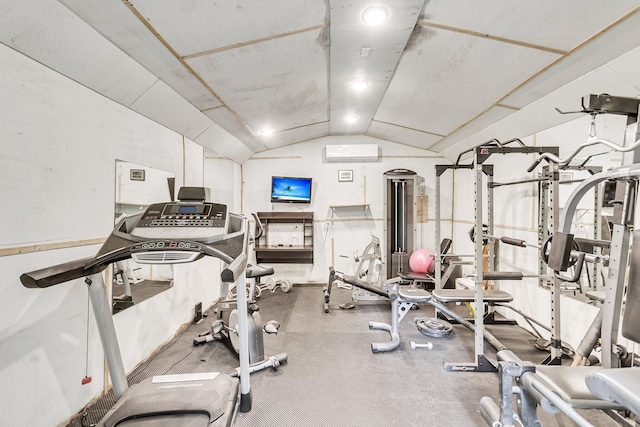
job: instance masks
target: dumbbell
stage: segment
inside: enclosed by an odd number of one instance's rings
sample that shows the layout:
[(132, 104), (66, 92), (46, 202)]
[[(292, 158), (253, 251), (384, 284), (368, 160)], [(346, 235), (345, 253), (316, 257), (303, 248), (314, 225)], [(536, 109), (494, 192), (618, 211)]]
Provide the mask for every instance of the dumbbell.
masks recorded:
[(433, 348), (433, 344), (430, 342), (428, 342), (424, 344), (420, 344), (413, 341), (411, 341), (410, 344), (411, 349), (414, 350), (418, 348), (424, 348), (431, 349)]

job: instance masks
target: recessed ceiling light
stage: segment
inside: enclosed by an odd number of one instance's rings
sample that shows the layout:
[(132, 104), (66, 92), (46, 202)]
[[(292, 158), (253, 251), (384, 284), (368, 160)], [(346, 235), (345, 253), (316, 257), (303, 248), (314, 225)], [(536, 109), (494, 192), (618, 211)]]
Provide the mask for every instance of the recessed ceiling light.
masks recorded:
[(364, 22), (370, 25), (376, 25), (380, 24), (386, 20), (389, 16), (389, 12), (387, 8), (383, 6), (371, 6), (364, 10), (362, 17)]
[(265, 136), (269, 136), (273, 134), (274, 132), (275, 131), (271, 128), (266, 127), (266, 128), (261, 129), (259, 132), (260, 135)]
[(369, 81), (362, 79), (355, 79), (350, 82), (349, 85), (352, 89), (358, 90), (362, 90), (366, 89), (369, 85)]
[(356, 115), (350, 114), (346, 116), (345, 115), (344, 120), (349, 123), (353, 123), (357, 121), (358, 119), (358, 117)]

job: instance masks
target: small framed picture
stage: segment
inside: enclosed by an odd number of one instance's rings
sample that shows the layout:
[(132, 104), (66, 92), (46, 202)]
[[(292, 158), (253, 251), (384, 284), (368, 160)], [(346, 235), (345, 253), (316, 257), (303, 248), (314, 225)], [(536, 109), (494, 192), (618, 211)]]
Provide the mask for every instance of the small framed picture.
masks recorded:
[(352, 182), (353, 180), (353, 171), (351, 170), (339, 170), (338, 173), (338, 181), (341, 182)]
[(130, 180), (135, 181), (145, 181), (145, 170), (143, 169), (130, 169)]

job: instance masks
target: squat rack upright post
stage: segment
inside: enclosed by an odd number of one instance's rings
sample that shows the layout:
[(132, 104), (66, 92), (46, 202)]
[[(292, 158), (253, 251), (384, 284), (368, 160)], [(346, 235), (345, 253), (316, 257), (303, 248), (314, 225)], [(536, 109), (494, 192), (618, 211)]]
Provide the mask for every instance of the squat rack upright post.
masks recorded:
[[(436, 165), (436, 248), (439, 248), (440, 234), (440, 176), (448, 169), (472, 169), (474, 173), (474, 224), (476, 232), (475, 245), (475, 268), (476, 272), (474, 291), (475, 311), (474, 315), (475, 333), (474, 339), (475, 363), (445, 363), (445, 371), (462, 371), (493, 372), (497, 371), (497, 364), (487, 359), (484, 355), (484, 302), (483, 298), (484, 286), (484, 280), (482, 268), (483, 260), (483, 243), (482, 232), (484, 223), (483, 218), (483, 174), (487, 174), (488, 188), (488, 217), (487, 222), (488, 234), (493, 235), (493, 166), (483, 164), (492, 154), (510, 154), (514, 153), (525, 154), (559, 153), (559, 147), (531, 147), (524, 145), (520, 140), (516, 139), (501, 143), (495, 139), (468, 151), (473, 151), (473, 163), (469, 165), (460, 165), (459, 160), (463, 153), (459, 157), (455, 165)], [(561, 340), (553, 337), (560, 336), (560, 302), (559, 295), (560, 283), (559, 279), (554, 279), (554, 290), (552, 294), (552, 310), (558, 315), (552, 315), (552, 339), (551, 360), (559, 360), (561, 353)], [(557, 229), (559, 206), (557, 197), (558, 193), (558, 181), (556, 172), (556, 180), (552, 187), (551, 208), (555, 227)], [(436, 258), (436, 289), (441, 286), (439, 276), (441, 255), (438, 250)], [(491, 271), (495, 252), (490, 245), (489, 255), (489, 267)], [(505, 147), (514, 140), (522, 145), (515, 147)]]

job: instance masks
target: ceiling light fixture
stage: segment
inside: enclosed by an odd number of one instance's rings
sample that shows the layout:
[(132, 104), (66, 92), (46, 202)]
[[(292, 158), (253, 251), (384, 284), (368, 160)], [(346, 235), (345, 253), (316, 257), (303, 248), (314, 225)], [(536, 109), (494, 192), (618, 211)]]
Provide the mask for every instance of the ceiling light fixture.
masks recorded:
[(265, 136), (269, 136), (273, 134), (274, 132), (275, 131), (271, 128), (268, 127), (261, 129), (259, 132), (260, 135)]
[(352, 89), (357, 90), (363, 90), (369, 87), (369, 83), (367, 80), (361, 79), (355, 79), (350, 82), (349, 85)]
[(383, 6), (370, 6), (364, 10), (362, 16), (362, 20), (369, 25), (378, 25), (385, 21), (389, 17), (389, 12), (387, 8)]
[(349, 123), (353, 123), (357, 121), (358, 119), (358, 117), (356, 115), (350, 114), (346, 116), (345, 115), (344, 120)]

